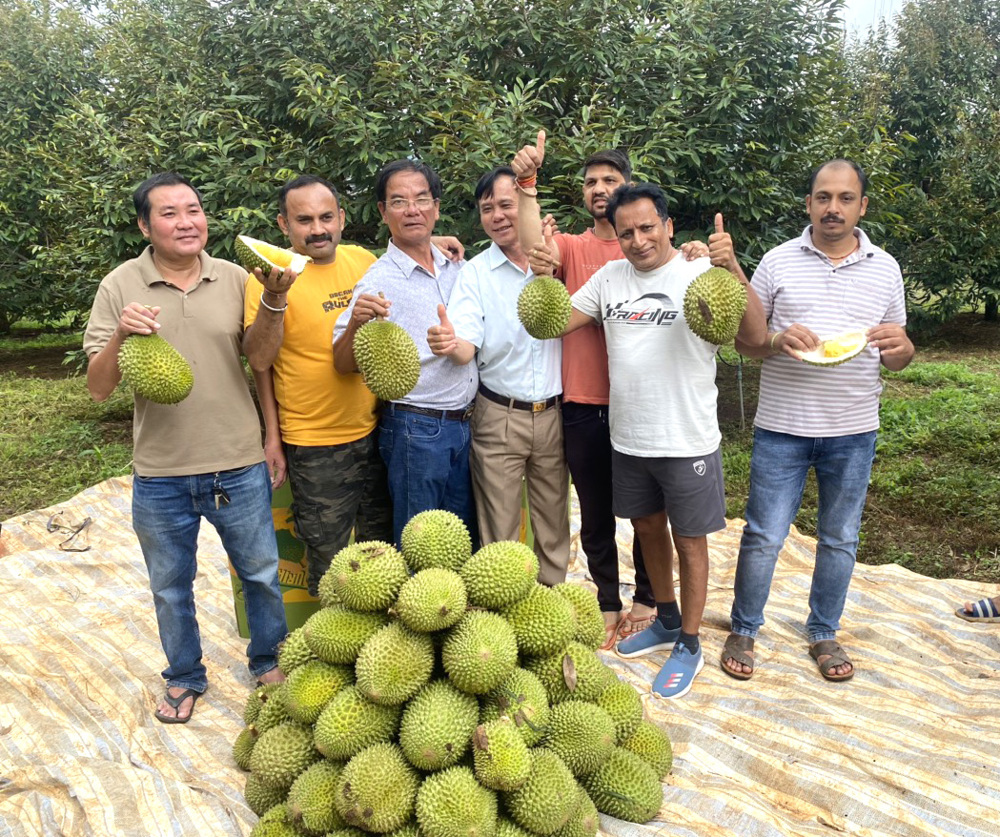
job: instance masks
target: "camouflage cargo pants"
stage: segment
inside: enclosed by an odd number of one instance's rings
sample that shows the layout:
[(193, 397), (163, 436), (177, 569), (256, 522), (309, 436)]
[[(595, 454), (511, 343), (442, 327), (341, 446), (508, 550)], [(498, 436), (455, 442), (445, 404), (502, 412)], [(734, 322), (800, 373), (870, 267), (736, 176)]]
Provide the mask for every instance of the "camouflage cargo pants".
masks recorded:
[(377, 430), (360, 440), (333, 446), (313, 446), (285, 445), (293, 501), (292, 508), (297, 536), (308, 548), (308, 590), (316, 596), (319, 582), (335, 554), (348, 544), (353, 528), (356, 541), (375, 540), (393, 541), (392, 510), (384, 462), (378, 452)]

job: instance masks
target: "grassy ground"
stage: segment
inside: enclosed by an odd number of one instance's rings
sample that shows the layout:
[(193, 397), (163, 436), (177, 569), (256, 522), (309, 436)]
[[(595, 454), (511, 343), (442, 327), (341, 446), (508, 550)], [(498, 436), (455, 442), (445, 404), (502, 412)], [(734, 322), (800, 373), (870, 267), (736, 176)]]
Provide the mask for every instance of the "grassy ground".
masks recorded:
[[(906, 371), (887, 375), (882, 408), (882, 428), (863, 527), (859, 559), (872, 564), (894, 562), (933, 577), (959, 577), (1000, 584), (1000, 357), (1000, 325), (983, 323), (977, 315), (959, 317), (934, 334), (917, 338), (918, 358)], [(131, 399), (121, 390), (100, 406), (89, 399), (83, 379), (61, 363), (66, 351), (80, 347), (78, 334), (22, 334), (0, 341), (0, 520), (28, 510), (55, 504), (110, 476), (127, 473), (131, 458)], [(760, 364), (751, 361), (738, 368), (735, 353), (727, 352), (719, 366), (719, 415), (723, 431), (729, 517), (742, 517), (749, 484), (749, 461)], [(803, 533), (814, 534), (816, 491), (811, 478), (796, 525)], [(741, 430), (737, 372), (742, 375), (744, 422)]]
[[(957, 577), (1000, 584), (1000, 384), (1000, 326), (965, 314), (934, 333), (914, 338), (919, 352), (910, 367), (899, 373), (886, 374), (881, 411), (882, 425), (862, 529), (859, 559), (869, 564), (896, 563), (931, 577)], [(749, 361), (742, 367), (745, 427), (740, 430), (737, 368), (719, 364), (720, 409), (729, 517), (742, 517), (748, 490), (753, 415), (759, 381), (759, 362)], [(811, 474), (796, 525), (805, 534), (815, 535), (816, 487)], [(722, 360), (736, 363), (736, 353), (726, 353)]]

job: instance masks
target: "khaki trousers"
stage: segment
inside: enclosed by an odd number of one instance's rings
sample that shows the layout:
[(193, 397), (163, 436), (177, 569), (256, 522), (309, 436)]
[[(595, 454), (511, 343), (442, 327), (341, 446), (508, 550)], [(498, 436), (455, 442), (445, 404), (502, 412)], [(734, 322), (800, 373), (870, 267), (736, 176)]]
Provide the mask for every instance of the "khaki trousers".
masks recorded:
[(486, 544), (500, 540), (518, 540), (521, 518), (522, 479), (526, 480), (530, 519), (534, 536), (534, 549), (540, 563), (539, 582), (551, 586), (565, 580), (569, 556), (568, 472), (565, 458), (560, 404), (537, 413), (505, 407), (479, 395), (471, 421), (472, 440), (471, 457), (472, 478), (482, 543)]

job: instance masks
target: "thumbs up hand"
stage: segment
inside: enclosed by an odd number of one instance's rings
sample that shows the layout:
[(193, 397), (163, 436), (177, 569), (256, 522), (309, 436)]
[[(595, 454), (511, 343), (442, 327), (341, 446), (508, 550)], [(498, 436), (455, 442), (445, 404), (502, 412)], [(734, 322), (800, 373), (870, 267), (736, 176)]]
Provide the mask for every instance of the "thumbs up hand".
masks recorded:
[(458, 341), (454, 329), (447, 315), (447, 310), (445, 304), (439, 304), (437, 308), (439, 324), (429, 327), (427, 335), (427, 342), (433, 354), (437, 356), (448, 356), (455, 352), (458, 346)]
[(708, 238), (708, 254), (713, 265), (727, 269), (734, 273), (740, 273), (731, 236), (724, 228), (724, 220), (721, 213), (716, 213), (714, 222), (715, 230)]
[(534, 176), (541, 167), (544, 160), (546, 135), (544, 130), (539, 130), (535, 145), (525, 145), (515, 156), (511, 164), (516, 176), (520, 180), (526, 180)]
[(552, 216), (548, 216), (542, 225), (543, 242), (530, 250), (527, 254), (532, 271), (537, 277), (546, 275), (553, 276), (560, 266), (560, 262), (557, 255), (558, 251), (554, 245), (553, 237), (555, 229), (555, 222), (547, 223)]

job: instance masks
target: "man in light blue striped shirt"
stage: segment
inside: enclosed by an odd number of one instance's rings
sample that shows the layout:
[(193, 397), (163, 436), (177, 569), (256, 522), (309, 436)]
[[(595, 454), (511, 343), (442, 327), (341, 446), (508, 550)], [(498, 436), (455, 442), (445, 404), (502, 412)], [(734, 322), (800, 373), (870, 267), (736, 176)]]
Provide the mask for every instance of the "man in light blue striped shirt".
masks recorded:
[(550, 586), (564, 581), (569, 557), (568, 480), (561, 419), (562, 355), (561, 340), (538, 340), (528, 335), (517, 316), (517, 297), (534, 276), (519, 243), (517, 231), (518, 199), (513, 169), (504, 165), (484, 175), (476, 186), (475, 197), (484, 230), (492, 241), (490, 248), (465, 264), (459, 275), (449, 307), (439, 306), (439, 323), (428, 330), (427, 340), (434, 354), (447, 358), (460, 367), (475, 360), (481, 382), (472, 421), (472, 473), (480, 533), (484, 543), (518, 539), (521, 519), (522, 479), (526, 479), (535, 550), (540, 562), (539, 581)]
[[(742, 354), (763, 359), (746, 517), (736, 574), (731, 633), (721, 656), (722, 670), (738, 679), (750, 679), (754, 669), (753, 644), (760, 627), (778, 555), (800, 506), (808, 469), (815, 469), (819, 492), (816, 555), (806, 625), (811, 654), (825, 680), (840, 681), (852, 678), (855, 668), (836, 638), (856, 557), (862, 513), (874, 455), (881, 385), (880, 367), (898, 372), (911, 362), (915, 350), (905, 331), (906, 312), (902, 277), (897, 262), (855, 226), (867, 210), (866, 177), (858, 164), (838, 158), (814, 170), (805, 204), (812, 224), (798, 237), (766, 253), (751, 281), (769, 320), (768, 336), (760, 346), (735, 341)], [(839, 365), (817, 367), (802, 362), (801, 354), (820, 350), (825, 340), (860, 330), (868, 342), (859, 355)]]
[(438, 216), (442, 182), (433, 169), (419, 161), (404, 159), (388, 163), (380, 172), (375, 186), (379, 211), (391, 234), (387, 252), (371, 266), (355, 287), (350, 306), (339, 316), (334, 333), (334, 366), (341, 375), (358, 371), (353, 352), (354, 337), (359, 327), (378, 316), (387, 317), (405, 329), (415, 341), (421, 361), (418, 384), (402, 399), (384, 405), (379, 427), (379, 449), (387, 467), (393, 506), (394, 535), (398, 545), (403, 527), (413, 515), (428, 509), (446, 509), (458, 515), (470, 529), (474, 544), (478, 541), (469, 463), (471, 408), (479, 381), (475, 365), (458, 366), (432, 353), (426, 339), (427, 329), (438, 321), (437, 305), (448, 304), (461, 264), (452, 262), (430, 242)]

